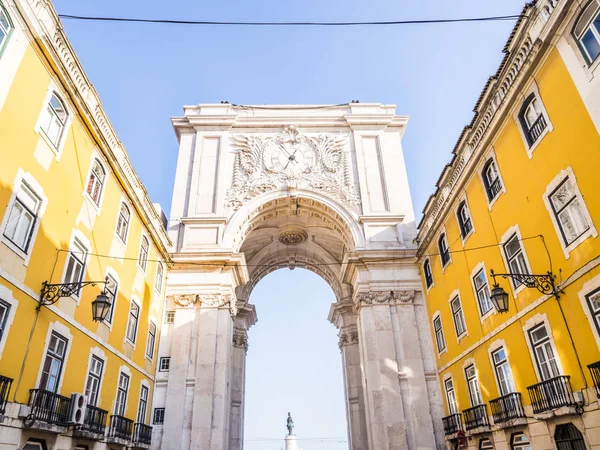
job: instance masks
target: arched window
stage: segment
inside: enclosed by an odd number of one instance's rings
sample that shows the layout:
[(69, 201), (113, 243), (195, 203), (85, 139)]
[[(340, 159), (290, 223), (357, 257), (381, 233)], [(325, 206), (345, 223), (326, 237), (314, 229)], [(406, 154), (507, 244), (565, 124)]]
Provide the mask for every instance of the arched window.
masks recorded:
[(467, 206), (466, 201), (462, 201), (459, 206), (457, 214), (459, 226), (462, 238), (465, 239), (470, 232), (471, 232), (473, 228), (469, 210)]
[(6, 9), (0, 4), (0, 57), (2, 53), (8, 42), (9, 38), (12, 33), (14, 27)]
[(586, 450), (586, 446), (582, 434), (573, 423), (567, 423), (565, 424), (557, 425), (555, 430), (554, 437), (557, 449), (558, 450)]
[(67, 123), (68, 114), (64, 103), (57, 93), (53, 92), (48, 103), (44, 118), (42, 120), (41, 129), (52, 144), (58, 149)]
[(423, 269), (427, 288), (431, 287), (433, 283), (433, 280), (431, 268), (429, 259), (426, 259), (423, 265)]
[(546, 120), (542, 112), (541, 104), (534, 92), (527, 97), (519, 113), (519, 119), (528, 144), (530, 147), (535, 143), (547, 126)]
[(600, 54), (600, 4), (595, 0), (591, 0), (580, 15), (574, 26), (572, 33), (588, 65), (591, 65), (597, 59)]
[(93, 163), (92, 170), (88, 182), (86, 190), (87, 193), (97, 206), (99, 205), (106, 174), (104, 169), (98, 160), (99, 159), (95, 159)]
[(513, 434), (513, 435), (511, 439), (511, 450), (532, 450), (531, 445), (526, 436), (522, 433)]
[(499, 173), (495, 162), (491, 157), (486, 163), (483, 168), (482, 172), (482, 176), (487, 196), (490, 202), (498, 195), (502, 188), (502, 184), (499, 175)]
[(116, 232), (118, 236), (119, 236), (123, 243), (126, 243), (130, 218), (130, 211), (128, 207), (122, 202), (119, 213)]
[(450, 254), (448, 246), (447, 239), (445, 233), (442, 233), (439, 238), (438, 241), (438, 247), (442, 264), (442, 266), (446, 266), (450, 260)]
[(146, 271), (149, 251), (149, 243), (148, 239), (144, 236), (142, 236), (139, 254), (139, 258), (138, 261), (141, 268), (145, 271)]
[(493, 444), (490, 440), (490, 439), (485, 438), (481, 438), (479, 444), (479, 450), (494, 450), (494, 448)]

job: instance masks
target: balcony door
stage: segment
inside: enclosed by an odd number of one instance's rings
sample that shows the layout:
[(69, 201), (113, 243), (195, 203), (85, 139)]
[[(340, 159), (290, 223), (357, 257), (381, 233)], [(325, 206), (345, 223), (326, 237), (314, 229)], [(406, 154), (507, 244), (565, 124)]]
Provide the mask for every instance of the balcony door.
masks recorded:
[(42, 370), (42, 375), (40, 379), (39, 389), (46, 390), (55, 393), (57, 392), (63, 367), (68, 341), (58, 333), (52, 332)]
[(545, 381), (558, 376), (561, 375), (553, 348), (552, 349), (551, 341), (544, 324), (543, 324), (529, 331), (532, 346), (541, 381)]

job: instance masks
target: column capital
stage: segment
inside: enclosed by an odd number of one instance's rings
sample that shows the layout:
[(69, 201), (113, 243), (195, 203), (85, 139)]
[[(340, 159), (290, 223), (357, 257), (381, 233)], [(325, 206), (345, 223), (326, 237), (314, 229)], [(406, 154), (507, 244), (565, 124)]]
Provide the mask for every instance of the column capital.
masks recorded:
[(235, 327), (233, 331), (233, 335), (232, 342), (234, 347), (241, 348), (247, 353), (248, 347), (248, 337), (247, 333), (245, 329)]
[(338, 344), (339, 348), (342, 349), (347, 346), (354, 345), (359, 343), (359, 335), (358, 330), (356, 325), (348, 325), (350, 326), (345, 326), (340, 330)]
[(416, 290), (371, 290), (365, 291), (358, 292), (354, 299), (354, 312), (358, 313), (363, 306), (383, 305), (411, 304), (413, 303), (417, 292)]

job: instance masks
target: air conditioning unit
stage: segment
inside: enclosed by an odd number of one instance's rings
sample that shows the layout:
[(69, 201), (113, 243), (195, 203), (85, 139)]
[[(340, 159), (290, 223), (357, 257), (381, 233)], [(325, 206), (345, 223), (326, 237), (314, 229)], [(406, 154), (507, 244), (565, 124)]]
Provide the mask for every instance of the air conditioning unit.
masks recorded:
[(68, 423), (75, 425), (83, 425), (85, 417), (85, 412), (87, 403), (87, 399), (85, 395), (78, 393), (71, 393), (71, 405), (69, 413), (69, 418)]

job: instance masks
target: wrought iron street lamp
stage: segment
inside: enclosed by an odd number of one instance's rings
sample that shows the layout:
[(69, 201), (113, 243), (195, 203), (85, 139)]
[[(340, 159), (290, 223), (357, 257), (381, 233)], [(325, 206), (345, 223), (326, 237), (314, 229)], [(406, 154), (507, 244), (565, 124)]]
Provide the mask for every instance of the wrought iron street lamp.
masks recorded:
[(108, 281), (108, 277), (103, 281), (93, 281), (69, 283), (51, 284), (44, 280), (37, 309), (39, 311), (42, 306), (46, 306), (54, 304), (62, 297), (69, 297), (75, 294), (78, 294), (81, 288), (88, 285), (94, 286), (98, 284), (104, 284), (105, 287), (92, 303), (93, 320), (99, 322), (104, 320), (110, 311), (111, 303), (106, 292), (106, 284)]
[(493, 287), (490, 298), (496, 309), (499, 313), (503, 313), (508, 312), (508, 293), (496, 282), (496, 277), (509, 278), (529, 288), (534, 288), (543, 294), (552, 295), (559, 299), (560, 293), (556, 286), (555, 281), (556, 277), (553, 273), (549, 271), (545, 274), (538, 275), (534, 274), (524, 274), (508, 273), (496, 274), (492, 268), (490, 273), (494, 281)]

